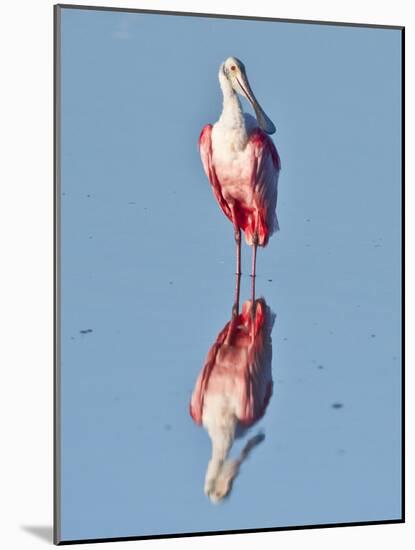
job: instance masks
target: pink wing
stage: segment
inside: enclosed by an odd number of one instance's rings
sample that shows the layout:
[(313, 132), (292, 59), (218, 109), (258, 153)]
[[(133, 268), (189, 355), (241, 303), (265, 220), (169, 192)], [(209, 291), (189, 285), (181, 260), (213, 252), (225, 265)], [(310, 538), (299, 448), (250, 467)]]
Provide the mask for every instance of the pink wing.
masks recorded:
[[(203, 367), (198, 376), (189, 405), (189, 412), (195, 422), (200, 425), (202, 422), (204, 399), (214, 369), (218, 368), (217, 356), (229, 336), (229, 332), (234, 330), (232, 345), (236, 347), (246, 347), (248, 351), (248, 359), (243, 365), (235, 364), (235, 369), (227, 367), (228, 371), (226, 376), (233, 377), (239, 388), (237, 392), (239, 403), (237, 416), (239, 421), (246, 426), (252, 424), (263, 416), (270, 400), (273, 386), (271, 366), (272, 358), (272, 345), (270, 336), (274, 320), (274, 316), (262, 297), (256, 301), (255, 321), (252, 320), (251, 301), (245, 302), (242, 313), (238, 316), (235, 322), (229, 321), (219, 334), (210, 349)], [(252, 345), (244, 342), (247, 338), (252, 341)], [(214, 391), (218, 391), (217, 382)]]
[(212, 160), (212, 144), (211, 139), (212, 125), (208, 123), (202, 130), (198, 142), (202, 163), (206, 174), (210, 182), (215, 197), (225, 215), (232, 221), (232, 215), (230, 209), (221, 192), (221, 187), (214, 168)]
[[(249, 368), (245, 371), (244, 380), (244, 386), (245, 390), (244, 399), (241, 405), (239, 420), (241, 424), (248, 426), (258, 421), (264, 415), (272, 395), (273, 388), (272, 373), (272, 352), (271, 333), (274, 322), (274, 315), (266, 304), (264, 299), (261, 298), (256, 301), (255, 320), (251, 330), (254, 330), (254, 346), (250, 349), (248, 361)], [(251, 314), (249, 302), (244, 303), (244, 310), (243, 314)]]
[(202, 422), (204, 396), (212, 370), (215, 367), (217, 354), (225, 339), (228, 332), (229, 323), (228, 322), (217, 337), (214, 344), (210, 348), (203, 368), (199, 374), (193, 391), (189, 405), (189, 413), (195, 422), (200, 425)]
[[(267, 244), (270, 235), (279, 229), (279, 226), (276, 213), (278, 190), (278, 180), (281, 167), (280, 157), (274, 144), (270, 137), (260, 129), (256, 128), (252, 133), (249, 139), (249, 144), (252, 150), (252, 185), (254, 189), (254, 199), (258, 214), (258, 228), (259, 244), (263, 246)], [(248, 243), (255, 228), (255, 227), (248, 227), (245, 231)]]

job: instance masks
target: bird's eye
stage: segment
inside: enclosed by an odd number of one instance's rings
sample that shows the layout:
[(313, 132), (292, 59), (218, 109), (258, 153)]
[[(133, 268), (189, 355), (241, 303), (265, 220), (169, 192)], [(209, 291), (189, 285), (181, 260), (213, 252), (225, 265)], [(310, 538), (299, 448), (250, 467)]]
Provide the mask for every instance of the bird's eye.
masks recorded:
[(235, 71), (236, 70), (236, 66), (234, 65), (232, 65), (231, 68), (232, 71)]

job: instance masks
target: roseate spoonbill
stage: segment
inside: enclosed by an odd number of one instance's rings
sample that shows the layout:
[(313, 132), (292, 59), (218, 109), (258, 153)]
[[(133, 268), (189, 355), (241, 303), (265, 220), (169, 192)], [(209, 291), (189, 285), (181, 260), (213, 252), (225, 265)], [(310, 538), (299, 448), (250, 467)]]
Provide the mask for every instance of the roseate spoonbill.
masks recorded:
[[(236, 244), (236, 272), (241, 274), (241, 229), (245, 234), (246, 242), (253, 247), (251, 275), (255, 278), (257, 246), (266, 246), (269, 238), (279, 227), (276, 213), (278, 180), (281, 166), (279, 155), (273, 141), (266, 135), (275, 133), (275, 126), (262, 109), (252, 91), (246, 73), (244, 64), (236, 57), (229, 57), (219, 68), (219, 80), (223, 95), (223, 108), (220, 118), (214, 125), (208, 124), (203, 128), (199, 138), (199, 148), (204, 169), (212, 187), (213, 193), (223, 212), (233, 224)], [(243, 113), (238, 93), (248, 99), (255, 111), (256, 119), (249, 114)]]
[(272, 356), (271, 332), (275, 317), (263, 298), (254, 301), (246, 300), (239, 315), (237, 303), (233, 308), (231, 319), (219, 334), (209, 351), (203, 367), (196, 381), (189, 405), (189, 412), (195, 422), (203, 425), (208, 432), (212, 442), (212, 455), (207, 467), (204, 488), (205, 494), (214, 502), (220, 501), (230, 492), (233, 480), (238, 473), (240, 465), (252, 448), (263, 439), (263, 435), (258, 435), (248, 441), (239, 457), (233, 460), (228, 458), (234, 439), (242, 435), (247, 428), (251, 426), (263, 416), (270, 400), (273, 385), (271, 368)]

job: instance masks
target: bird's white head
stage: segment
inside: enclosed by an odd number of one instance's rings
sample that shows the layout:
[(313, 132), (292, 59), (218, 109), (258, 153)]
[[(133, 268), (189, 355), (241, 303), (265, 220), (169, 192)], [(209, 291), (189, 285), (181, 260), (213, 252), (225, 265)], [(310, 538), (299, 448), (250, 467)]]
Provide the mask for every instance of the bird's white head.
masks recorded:
[(266, 114), (258, 102), (250, 86), (247, 76), (244, 64), (237, 57), (229, 57), (221, 64), (219, 72), (219, 78), (222, 89), (224, 92), (237, 93), (245, 97), (251, 104), (255, 112), (259, 127), (265, 132), (269, 134), (275, 133), (276, 129), (273, 123)]

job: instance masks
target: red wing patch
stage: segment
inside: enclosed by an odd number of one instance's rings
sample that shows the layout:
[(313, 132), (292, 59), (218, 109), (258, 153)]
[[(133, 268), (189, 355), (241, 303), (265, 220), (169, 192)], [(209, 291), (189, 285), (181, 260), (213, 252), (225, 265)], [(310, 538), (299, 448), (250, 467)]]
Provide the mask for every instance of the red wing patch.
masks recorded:
[(201, 158), (204, 169), (212, 188), (215, 197), (224, 214), (232, 221), (232, 215), (229, 207), (222, 194), (221, 187), (214, 168), (212, 157), (212, 146), (211, 139), (212, 125), (208, 123), (202, 130), (198, 141)]

